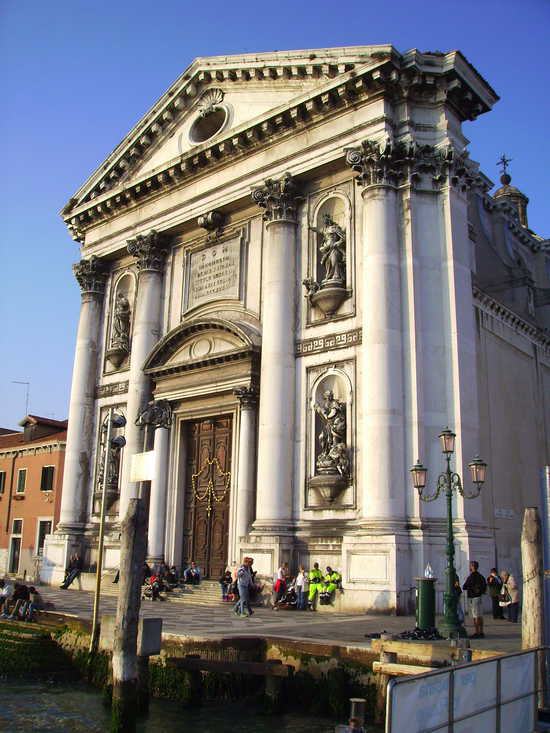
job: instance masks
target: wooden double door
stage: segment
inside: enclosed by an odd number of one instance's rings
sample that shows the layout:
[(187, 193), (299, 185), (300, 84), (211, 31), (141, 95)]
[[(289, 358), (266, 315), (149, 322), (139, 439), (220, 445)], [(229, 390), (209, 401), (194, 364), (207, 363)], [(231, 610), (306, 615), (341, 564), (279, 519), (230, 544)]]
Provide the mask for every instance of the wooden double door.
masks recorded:
[(231, 469), (232, 418), (228, 415), (186, 423), (185, 427), (188, 452), (186, 476), (183, 539), (183, 561), (184, 567), (193, 560), (201, 569), (203, 577), (218, 579), (226, 568), (228, 555), (228, 540), (231, 484), (232, 480)]

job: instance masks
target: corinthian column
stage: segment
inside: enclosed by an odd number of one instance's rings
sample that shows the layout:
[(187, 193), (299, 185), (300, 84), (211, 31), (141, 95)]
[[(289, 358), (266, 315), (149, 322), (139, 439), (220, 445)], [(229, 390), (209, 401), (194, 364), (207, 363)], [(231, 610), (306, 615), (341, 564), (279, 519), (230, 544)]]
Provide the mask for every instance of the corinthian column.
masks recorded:
[(253, 191), (253, 199), (264, 211), (265, 235), (262, 332), (261, 385), (259, 412), (257, 502), (255, 529), (283, 527), (290, 522), (292, 501), (295, 385), (294, 331), (296, 279), (296, 229), (298, 192), (292, 176), (287, 173), (280, 180), (268, 179), (263, 187)]
[(87, 492), (91, 474), (90, 457), (93, 440), (94, 395), (97, 375), (97, 362), (100, 349), (101, 318), (106, 276), (104, 264), (93, 256), (89, 259), (81, 261), (73, 266), (73, 271), (81, 289), (81, 305), (76, 344), (69, 409), (67, 442), (66, 446), (59, 530), (67, 532), (82, 527), (84, 522), (87, 502)]
[(254, 519), (254, 473), (256, 453), (256, 437), (255, 430), (258, 395), (256, 390), (252, 388), (239, 388), (234, 391), (240, 404), (239, 442), (238, 457), (236, 526), (235, 535), (237, 544), (241, 537), (247, 535)]
[(399, 520), (405, 516), (405, 491), (409, 491), (404, 472), (404, 432), (403, 345), (397, 186), (408, 158), (408, 147), (399, 144), (394, 146), (390, 141), (380, 144), (366, 140), (359, 149), (347, 151), (347, 163), (360, 174), (357, 180), (363, 188), (363, 229), (361, 279), (363, 331), (361, 354), (361, 394), (359, 398), (362, 413), (361, 474), (363, 515), (368, 520)]
[(139, 235), (127, 243), (129, 253), (137, 258), (138, 276), (137, 294), (134, 311), (134, 322), (132, 335), (127, 410), (127, 425), (125, 430), (126, 444), (124, 451), (124, 458), (120, 496), (119, 519), (124, 518), (130, 498), (137, 496), (137, 484), (129, 482), (131, 455), (143, 451), (143, 428), (135, 424), (138, 413), (150, 399), (150, 379), (143, 371), (143, 366), (147, 356), (160, 337), (161, 329), (162, 279), (166, 248), (159, 234), (154, 230), (146, 235)]

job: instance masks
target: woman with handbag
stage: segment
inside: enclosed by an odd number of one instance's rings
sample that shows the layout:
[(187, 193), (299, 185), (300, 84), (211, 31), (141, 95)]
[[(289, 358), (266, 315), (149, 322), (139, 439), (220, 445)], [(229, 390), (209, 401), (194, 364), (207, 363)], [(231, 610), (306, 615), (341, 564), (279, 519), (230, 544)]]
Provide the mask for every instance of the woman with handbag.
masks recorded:
[(507, 570), (502, 572), (503, 585), (502, 600), (499, 605), (507, 608), (507, 620), (517, 624), (519, 611), (519, 589), (515, 579)]

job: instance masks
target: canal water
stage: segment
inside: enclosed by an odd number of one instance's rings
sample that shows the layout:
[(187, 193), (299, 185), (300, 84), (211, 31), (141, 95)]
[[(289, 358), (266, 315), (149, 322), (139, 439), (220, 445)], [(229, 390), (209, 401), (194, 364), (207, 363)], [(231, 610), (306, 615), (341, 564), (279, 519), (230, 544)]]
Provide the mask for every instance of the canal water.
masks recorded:
[[(109, 713), (103, 705), (101, 694), (95, 689), (82, 685), (70, 685), (39, 683), (19, 683), (0, 680), (0, 731), (10, 733), (105, 733), (109, 731)], [(138, 724), (138, 733), (175, 733), (188, 731), (194, 733), (310, 733), (334, 733), (336, 722), (315, 716), (287, 715), (262, 715), (245, 704), (239, 703), (189, 710), (169, 701), (152, 700), (150, 714)]]

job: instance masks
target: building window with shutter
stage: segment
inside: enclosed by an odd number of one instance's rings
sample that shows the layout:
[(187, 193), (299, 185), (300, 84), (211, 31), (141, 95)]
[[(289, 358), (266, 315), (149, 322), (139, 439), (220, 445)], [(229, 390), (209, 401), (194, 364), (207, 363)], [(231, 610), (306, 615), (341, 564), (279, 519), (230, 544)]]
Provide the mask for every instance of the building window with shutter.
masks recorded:
[(43, 491), (53, 491), (54, 466), (44, 466), (42, 468), (40, 490)]
[(26, 481), (27, 469), (23, 468), (18, 470), (18, 475), (17, 482), (16, 493), (24, 493), (26, 486)]
[(5, 490), (6, 471), (0, 471), (0, 494), (3, 494)]

